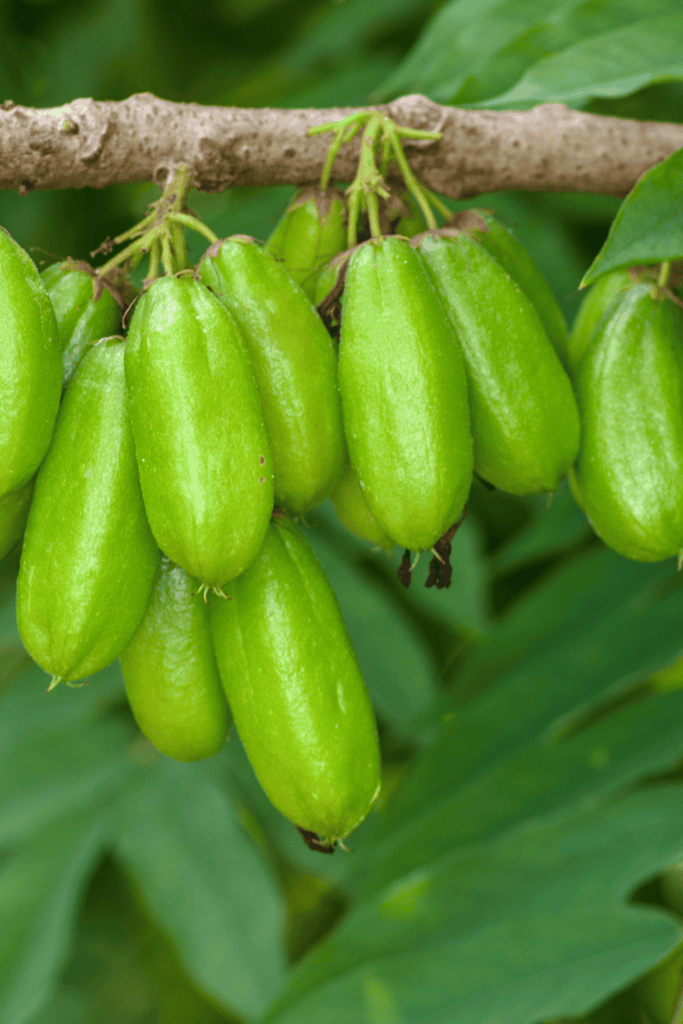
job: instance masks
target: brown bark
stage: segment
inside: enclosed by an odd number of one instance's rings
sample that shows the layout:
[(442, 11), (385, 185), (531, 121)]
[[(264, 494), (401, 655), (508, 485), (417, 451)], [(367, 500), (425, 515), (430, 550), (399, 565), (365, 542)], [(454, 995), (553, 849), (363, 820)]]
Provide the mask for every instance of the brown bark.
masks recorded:
[[(16, 106), (10, 100), (0, 107), (0, 188), (21, 190), (96, 187), (119, 183), (154, 180), (162, 184), (170, 168), (181, 162), (189, 163), (197, 189), (216, 193), (235, 185), (306, 184), (318, 180), (331, 134), (309, 138), (306, 130), (350, 113), (352, 109), (242, 109), (175, 103), (144, 93), (120, 102), (80, 99), (56, 108), (38, 109)], [(380, 108), (402, 125), (444, 132), (440, 142), (406, 144), (406, 151), (413, 169), (429, 188), (456, 199), (499, 190), (570, 191), (625, 195), (645, 170), (683, 146), (683, 125), (628, 120), (577, 112), (556, 103), (524, 111), (478, 111), (439, 106), (423, 96), (407, 96)], [(349, 181), (354, 174), (358, 139), (341, 150), (334, 169), (334, 180)]]

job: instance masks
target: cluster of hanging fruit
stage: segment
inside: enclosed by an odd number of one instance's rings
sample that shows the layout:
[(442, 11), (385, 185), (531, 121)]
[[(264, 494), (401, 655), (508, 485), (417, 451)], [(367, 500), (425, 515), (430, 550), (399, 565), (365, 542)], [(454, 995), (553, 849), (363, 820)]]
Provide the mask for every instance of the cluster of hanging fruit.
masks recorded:
[[(140, 728), (159, 750), (182, 761), (211, 756), (223, 746), (232, 718), (263, 789), (315, 849), (329, 851), (365, 817), (380, 788), (379, 751), (373, 710), (335, 597), (297, 522), (330, 495), (346, 527), (380, 547), (406, 549), (399, 576), (410, 583), (411, 552), (432, 551), (427, 585), (450, 585), (450, 546), (476, 472), (488, 485), (520, 495), (553, 491), (578, 458), (580, 430), (574, 375), (585, 437), (572, 484), (604, 540), (632, 558), (669, 557), (683, 546), (676, 471), (683, 458), (679, 312), (662, 280), (621, 291), (612, 283), (592, 292), (570, 340), (551, 290), (523, 247), (487, 212), (468, 211), (455, 217), (412, 176), (399, 140), (428, 137), (367, 111), (320, 130), (335, 129), (321, 188), (306, 190), (292, 204), (264, 248), (247, 235), (220, 240), (185, 208), (190, 173), (179, 167), (146, 219), (105, 247), (128, 243), (100, 269), (68, 260), (39, 272), (12, 238), (0, 232), (0, 345), (5, 371), (0, 386), (0, 558), (22, 540), (16, 615), (22, 640), (34, 660), (58, 682), (82, 681), (119, 657), (130, 703)], [(328, 185), (336, 150), (359, 128), (363, 129), (359, 174), (345, 196)], [(397, 163), (425, 222), (403, 216), (382, 182), (390, 159)], [(211, 244), (195, 268), (187, 259), (183, 230), (203, 233)], [(140, 295), (132, 298), (128, 275), (146, 255), (150, 266)], [(357, 229), (364, 215), (369, 239), (357, 245)], [(433, 209), (450, 219), (438, 230)]]

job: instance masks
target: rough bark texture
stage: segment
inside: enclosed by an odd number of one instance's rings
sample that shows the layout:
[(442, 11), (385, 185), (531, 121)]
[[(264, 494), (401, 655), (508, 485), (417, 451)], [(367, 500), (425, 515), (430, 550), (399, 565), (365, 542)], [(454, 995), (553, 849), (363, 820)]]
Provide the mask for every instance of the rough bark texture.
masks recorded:
[[(350, 113), (356, 108), (310, 109), (243, 109), (172, 103), (143, 92), (119, 103), (79, 99), (57, 108), (33, 109), (6, 102), (0, 109), (0, 188), (22, 190), (69, 188), (151, 180), (163, 183), (171, 167), (182, 162), (190, 164), (197, 188), (212, 193), (237, 185), (305, 184), (318, 180), (331, 134), (309, 138), (306, 130)], [(683, 145), (683, 126), (667, 123), (641, 122), (577, 112), (558, 104), (542, 105), (527, 111), (474, 111), (441, 106), (415, 94), (376, 109), (384, 110), (400, 124), (444, 132), (440, 142), (406, 144), (406, 152), (415, 171), (429, 188), (456, 199), (499, 190), (572, 191), (625, 195), (644, 171)], [(354, 173), (358, 139), (342, 149), (335, 166), (334, 179), (350, 180)]]

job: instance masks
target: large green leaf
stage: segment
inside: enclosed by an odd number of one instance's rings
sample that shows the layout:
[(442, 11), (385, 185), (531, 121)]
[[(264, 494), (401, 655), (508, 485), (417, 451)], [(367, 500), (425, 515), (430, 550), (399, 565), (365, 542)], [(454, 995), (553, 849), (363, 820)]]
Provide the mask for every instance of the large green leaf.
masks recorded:
[(622, 204), (613, 222), (607, 239), (582, 281), (582, 287), (591, 284), (605, 274), (617, 268), (638, 264), (646, 264), (683, 258), (683, 212), (680, 207), (679, 197), (683, 186), (683, 148), (643, 174)]
[(48, 1000), (69, 952), (73, 924), (85, 884), (107, 837), (107, 830), (104, 817), (67, 818), (41, 835), (5, 862), (0, 871), (0, 1016), (4, 1024), (23, 1024), (30, 1021)]
[(322, 1019), (328, 1024), (375, 1024), (378, 1020), (399, 1024), (531, 1024), (549, 1017), (585, 1012), (659, 961), (680, 939), (680, 926), (659, 910), (625, 905), (626, 898), (638, 883), (656, 874), (683, 849), (683, 790), (680, 785), (653, 787), (604, 806), (530, 822), (489, 842), (469, 845), (393, 883), (359, 906), (294, 972), (285, 996), (263, 1020), (283, 1024)]
[[(540, 0), (503, 0), (474, 4), (467, 0), (452, 0), (437, 13), (401, 66), (384, 82), (378, 94), (383, 98), (411, 91), (422, 91), (437, 101), (479, 105), (526, 106), (557, 99), (580, 107), (593, 96), (621, 96), (649, 83), (681, 75), (667, 65), (667, 52), (675, 60), (681, 32), (675, 17), (680, 12), (676, 0)], [(667, 15), (675, 18), (671, 23), (658, 20)]]
[(526, 72), (511, 90), (473, 105), (501, 109), (530, 107), (541, 103), (560, 102), (576, 108), (584, 107), (593, 97), (614, 98), (630, 94), (652, 84), (683, 79), (683, 12), (677, 9), (674, 13), (653, 15), (652, 4), (648, 3), (648, 16), (637, 19), (626, 25), (579, 42), (563, 51), (538, 62)]
[(146, 782), (123, 798), (121, 830), (116, 843), (116, 854), (131, 874), (154, 920), (173, 941), (187, 973), (216, 1001), (251, 1018), (262, 1010), (279, 986), (284, 968), (282, 942), (282, 902), (274, 879), (259, 850), (243, 832), (227, 794), (216, 786), (202, 765), (179, 764), (164, 758), (152, 769)]
[(533, 512), (532, 522), (523, 532), (494, 556), (493, 565), (497, 573), (505, 572), (525, 564), (550, 557), (586, 539), (592, 532), (584, 514), (575, 501), (565, 480), (549, 502), (548, 496), (537, 496), (527, 499)]

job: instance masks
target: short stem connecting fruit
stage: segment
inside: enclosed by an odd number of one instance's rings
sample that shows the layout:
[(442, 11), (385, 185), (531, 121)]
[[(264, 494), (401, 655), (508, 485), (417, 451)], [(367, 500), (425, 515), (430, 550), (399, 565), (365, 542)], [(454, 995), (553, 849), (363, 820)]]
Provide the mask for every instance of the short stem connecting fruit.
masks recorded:
[(124, 249), (98, 269), (98, 274), (103, 275), (115, 268), (125, 264), (129, 267), (140, 262), (144, 255), (149, 254), (149, 268), (144, 284), (145, 288), (156, 278), (160, 261), (166, 275), (173, 275), (187, 269), (188, 261), (183, 229), (188, 228), (202, 234), (212, 243), (218, 241), (217, 236), (199, 220), (185, 211), (187, 198), (193, 185), (188, 165), (179, 165), (172, 174), (159, 200), (152, 204), (151, 212), (136, 225), (101, 247), (96, 252), (110, 250), (114, 246), (128, 242)]
[(336, 157), (342, 145), (352, 140), (359, 130), (363, 131), (357, 172), (346, 193), (348, 197), (348, 247), (352, 248), (357, 243), (358, 219), (362, 209), (367, 212), (372, 239), (381, 238), (378, 197), (388, 199), (390, 194), (384, 181), (391, 161), (396, 163), (407, 187), (418, 203), (429, 229), (437, 227), (434, 209), (448, 220), (452, 212), (429, 190), (420, 183), (411, 168), (403, 150), (401, 140), (439, 140), (442, 133), (417, 130), (397, 125), (391, 118), (372, 110), (364, 110), (341, 119), (309, 130), (309, 136), (334, 131), (334, 138), (328, 150), (321, 178), (321, 190), (327, 189)]

